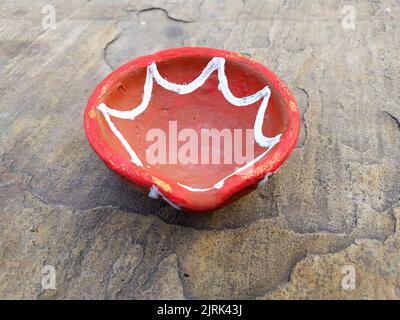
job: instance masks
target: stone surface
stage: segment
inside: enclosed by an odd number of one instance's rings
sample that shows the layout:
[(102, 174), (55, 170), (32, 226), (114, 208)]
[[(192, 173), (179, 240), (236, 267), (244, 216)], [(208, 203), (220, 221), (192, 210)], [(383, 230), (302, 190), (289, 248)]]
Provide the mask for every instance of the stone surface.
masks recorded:
[[(0, 178), (0, 298), (70, 298), (145, 299), (168, 298), (184, 299), (207, 298), (306, 298), (400, 298), (400, 247), (398, 226), (400, 202), (400, 59), (400, 6), (398, 1), (351, 1), (355, 15), (355, 31), (345, 27), (349, 1), (330, 2), (237, 0), (173, 1), (52, 1), (56, 14), (56, 30), (46, 30), (42, 28), (43, 8), (48, 1), (3, 1), (0, 16)], [(180, 45), (202, 45), (238, 51), (264, 63), (281, 76), (294, 91), (302, 112), (302, 131), (298, 145), (290, 158), (265, 186), (226, 208), (209, 215), (182, 214), (167, 205), (130, 190), (105, 167), (88, 145), (83, 130), (83, 112), (86, 101), (95, 85), (115, 67), (139, 55)], [(41, 289), (43, 265), (54, 265), (56, 272), (56, 289)], [(350, 265), (355, 269), (356, 289), (342, 289), (343, 268)]]

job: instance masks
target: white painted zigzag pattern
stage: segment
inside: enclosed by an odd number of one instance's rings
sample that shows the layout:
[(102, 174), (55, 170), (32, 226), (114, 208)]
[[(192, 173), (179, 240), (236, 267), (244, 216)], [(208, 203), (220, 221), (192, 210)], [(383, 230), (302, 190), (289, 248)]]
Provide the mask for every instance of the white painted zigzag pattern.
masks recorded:
[(161, 76), (155, 63), (150, 64), (147, 68), (146, 80), (144, 86), (144, 92), (142, 102), (136, 107), (128, 111), (121, 111), (110, 108), (104, 103), (100, 104), (97, 108), (101, 111), (111, 129), (124, 146), (131, 158), (132, 162), (139, 166), (143, 166), (142, 162), (137, 156), (135, 152), (118, 129), (115, 126), (111, 120), (110, 116), (125, 119), (133, 120), (139, 115), (145, 111), (149, 104), (151, 97), (154, 80), (161, 86), (167, 90), (172, 91), (178, 94), (182, 95), (191, 93), (201, 87), (213, 72), (217, 69), (219, 84), (218, 88), (222, 93), (226, 100), (235, 106), (247, 106), (252, 104), (263, 98), (263, 99), (256, 117), (254, 128), (255, 141), (261, 146), (267, 148), (271, 148), (280, 140), (281, 134), (271, 138), (265, 137), (262, 132), (264, 118), (271, 92), (268, 86), (264, 88), (252, 95), (240, 98), (234, 96), (229, 88), (227, 78), (225, 74), (225, 58), (214, 57), (208, 64), (198, 77), (188, 84), (177, 84), (170, 82)]

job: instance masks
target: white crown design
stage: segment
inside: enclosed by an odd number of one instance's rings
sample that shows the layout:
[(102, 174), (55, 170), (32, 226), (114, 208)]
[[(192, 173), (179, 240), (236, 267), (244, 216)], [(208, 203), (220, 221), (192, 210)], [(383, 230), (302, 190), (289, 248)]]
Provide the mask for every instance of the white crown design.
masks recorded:
[(191, 191), (206, 191), (215, 188), (221, 188), (225, 180), (249, 167), (258, 161), (267, 154), (269, 150), (279, 142), (282, 134), (279, 134), (273, 137), (267, 137), (263, 135), (262, 130), (264, 119), (268, 104), (271, 92), (268, 86), (249, 96), (239, 98), (234, 96), (229, 88), (227, 78), (225, 74), (225, 59), (220, 57), (214, 57), (207, 65), (198, 77), (188, 84), (178, 84), (170, 82), (161, 76), (154, 61), (147, 67), (147, 71), (142, 102), (136, 107), (128, 111), (121, 111), (109, 108), (106, 104), (102, 103), (97, 107), (102, 113), (112, 131), (122, 144), (130, 156), (133, 163), (138, 166), (143, 166), (142, 162), (138, 157), (136, 153), (120, 131), (116, 127), (112, 121), (111, 116), (123, 119), (133, 120), (147, 109), (151, 98), (154, 80), (163, 88), (181, 95), (189, 94), (200, 88), (215, 70), (217, 70), (219, 83), (218, 88), (228, 102), (234, 106), (243, 107), (253, 104), (262, 99), (254, 124), (254, 135), (256, 143), (261, 146), (268, 149), (256, 158), (217, 183), (212, 188), (202, 189), (194, 188), (178, 183), (181, 186)]

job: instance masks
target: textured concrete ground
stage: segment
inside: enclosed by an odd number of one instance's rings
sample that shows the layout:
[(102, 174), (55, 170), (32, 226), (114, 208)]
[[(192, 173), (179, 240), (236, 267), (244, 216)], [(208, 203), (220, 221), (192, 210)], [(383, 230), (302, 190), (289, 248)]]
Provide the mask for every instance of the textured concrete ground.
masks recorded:
[[(0, 27), (0, 298), (138, 298), (247, 298), (400, 298), (400, 171), (400, 3), (396, 1), (262, 1), (258, 0), (152, 1), (77, 1), (1, 0)], [(254, 192), (230, 206), (211, 215), (198, 216), (183, 214), (166, 205), (131, 190), (110, 173), (87, 144), (83, 128), (83, 110), (90, 92), (101, 79), (117, 66), (139, 55), (181, 45), (209, 46), (238, 51), (264, 63), (281, 76), (294, 91), (302, 112), (302, 130), (299, 143), (291, 157), (263, 189)], [(53, 265), (56, 271), (56, 289), (44, 290), (41, 285), (43, 265)], [(57, 29), (44, 29), (42, 23), (49, 11), (45, 5), (54, 5)], [(342, 283), (348, 265), (355, 273), (355, 290), (343, 290)]]

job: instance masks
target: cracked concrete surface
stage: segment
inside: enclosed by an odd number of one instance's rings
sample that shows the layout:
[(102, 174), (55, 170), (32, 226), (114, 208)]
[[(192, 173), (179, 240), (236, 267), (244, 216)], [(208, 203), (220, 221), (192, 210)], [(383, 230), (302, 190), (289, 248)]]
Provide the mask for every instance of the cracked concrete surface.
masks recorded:
[[(53, 1), (56, 11), (56, 30), (42, 30), (42, 8), (48, 1), (32, 1), (5, 1), (0, 14), (0, 90), (2, 97), (0, 105), (0, 298), (173, 299), (224, 298), (268, 299), (315, 298), (400, 298), (400, 247), (398, 225), (400, 202), (400, 103), (399, 93), (400, 4), (396, 1), (352, 1), (356, 14), (356, 30), (344, 30), (341, 9), (348, 1), (313, 3), (306, 1), (215, 0), (195, 1), (103, 1)], [(209, 215), (183, 214), (164, 204), (132, 191), (111, 173), (91, 150), (84, 135), (82, 119), (86, 100), (97, 83), (113, 69), (136, 56), (182, 45), (212, 46), (240, 52), (264, 63), (281, 76), (293, 90), (299, 102), (303, 121), (298, 145), (289, 159), (265, 186), (226, 208)], [(56, 267), (56, 290), (41, 289), (42, 266), (47, 264)], [(357, 289), (349, 291), (341, 289), (344, 265), (355, 266)]]

